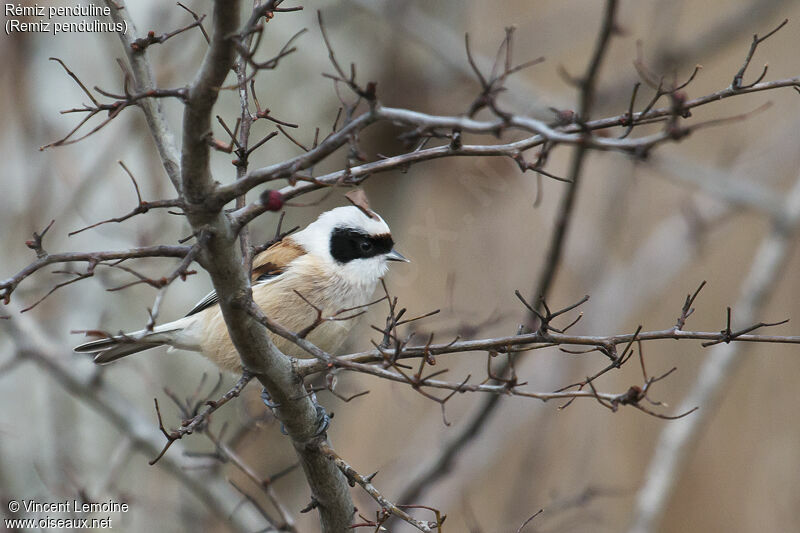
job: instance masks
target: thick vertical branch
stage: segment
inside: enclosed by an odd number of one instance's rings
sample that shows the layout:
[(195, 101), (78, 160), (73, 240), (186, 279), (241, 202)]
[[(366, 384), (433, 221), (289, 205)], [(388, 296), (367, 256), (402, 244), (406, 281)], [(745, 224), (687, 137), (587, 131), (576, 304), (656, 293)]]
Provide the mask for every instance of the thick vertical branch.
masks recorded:
[[(236, 165), (236, 180), (242, 179), (246, 176), (248, 167), (248, 152), (250, 131), (253, 120), (249, 105), (249, 94), (247, 84), (247, 62), (244, 58), (239, 57), (234, 68), (239, 86), (238, 90), (240, 98), (241, 112), (239, 135), (239, 145), (241, 154)], [(249, 228), (246, 226), (240, 230), (239, 239), (243, 265), (246, 272), (250, 273), (252, 260), (251, 255), (251, 242)], [(236, 208), (240, 209), (246, 206), (246, 193), (236, 198)]]
[(210, 45), (198, 73), (189, 88), (183, 120), (183, 145), (181, 157), (181, 182), (186, 199), (193, 204), (202, 205), (205, 198), (213, 194), (214, 185), (210, 171), (210, 152), (208, 141), (211, 134), (211, 112), (218, 98), (220, 89), (233, 64), (236, 49), (231, 38), (238, 28), (241, 3), (237, 0), (218, 0), (214, 2), (213, 29)]
[[(553, 284), (556, 273), (559, 269), (567, 234), (568, 233), (581, 180), (583, 165), (588, 148), (580, 143), (574, 149), (568, 177), (571, 182), (561, 201), (557, 218), (548, 248), (544, 269), (541, 274), (531, 301), (537, 302), (542, 298), (546, 299)], [(616, 0), (607, 0), (602, 25), (592, 58), (584, 76), (578, 80), (580, 91), (580, 103), (578, 112), (579, 122), (586, 123), (590, 118), (595, 96), (597, 76), (611, 37), (615, 29)], [(533, 330), (536, 317), (529, 313), (528, 324)]]
[(232, 340), (242, 359), (243, 367), (255, 375), (267, 390), (276, 406), (275, 411), (293, 442), (320, 513), (323, 532), (345, 532), (351, 524), (353, 507), (346, 480), (333, 463), (320, 453), (320, 445), (327, 445), (324, 434), (318, 436), (317, 410), (292, 366), (291, 360), (277, 350), (264, 326), (254, 319), (249, 311), (253, 305), (249, 281), (242, 267), (235, 231), (228, 217), (219, 210), (204, 208), (205, 201), (213, 197), (216, 188), (209, 169), (210, 149), (207, 141), (211, 128), (211, 116), (220, 88), (234, 64), (235, 46), (231, 37), (236, 33), (241, 3), (237, 0), (217, 0), (214, 5), (213, 29), (210, 46), (199, 72), (189, 89), (183, 124), (183, 141), (181, 183), (186, 202), (197, 207), (189, 210), (188, 218), (195, 232), (205, 228), (210, 235), (200, 259), (209, 273), (220, 300), (220, 307)]

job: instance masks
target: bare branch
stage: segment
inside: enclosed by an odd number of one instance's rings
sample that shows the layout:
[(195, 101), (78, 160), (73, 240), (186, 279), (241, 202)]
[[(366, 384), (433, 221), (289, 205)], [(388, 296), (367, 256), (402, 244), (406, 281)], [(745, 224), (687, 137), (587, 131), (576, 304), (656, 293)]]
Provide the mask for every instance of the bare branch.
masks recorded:
[(521, 524), (516, 533), (521, 533), (524, 528), (534, 519), (542, 513), (544, 512), (544, 509), (540, 509), (535, 513), (528, 518)]
[[(621, 151), (638, 157), (660, 144), (679, 140), (692, 131), (692, 127), (675, 130), (666, 130), (636, 139), (619, 139), (585, 135), (582, 130), (606, 129), (626, 124), (633, 120), (640, 124), (643, 119), (665, 118), (674, 115), (674, 108), (650, 109), (646, 115), (635, 113), (632, 119), (627, 114), (591, 121), (581, 125), (569, 125), (557, 130), (536, 119), (514, 115), (505, 120), (479, 121), (464, 117), (438, 116), (377, 105), (373, 109), (360, 115), (320, 142), (319, 146), (291, 159), (271, 166), (253, 170), (242, 180), (217, 188), (215, 205), (229, 201), (244, 192), (269, 181), (296, 178), (299, 172), (313, 166), (339, 148), (350, 142), (352, 135), (379, 121), (389, 121), (423, 128), (427, 130), (444, 129), (475, 133), (494, 133), (504, 128), (534, 132), (532, 136), (515, 142), (493, 145), (464, 145), (455, 150), (449, 145), (419, 150), (366, 163), (317, 177), (311, 182), (300, 183), (283, 188), (281, 192), (288, 199), (328, 186), (341, 184), (358, 185), (365, 178), (376, 173), (405, 168), (412, 163), (452, 156), (501, 156), (516, 159), (522, 152), (547, 143), (582, 145), (595, 150)], [(752, 87), (735, 91), (730, 87), (705, 96), (683, 102), (682, 108), (686, 113), (693, 108), (742, 94), (786, 87), (800, 87), (800, 76), (758, 84)]]
[(137, 197), (137, 206), (129, 212), (122, 216), (109, 218), (71, 232), (67, 235), (72, 236), (87, 230), (109, 223), (118, 223), (129, 219), (137, 215), (146, 213), (151, 209), (178, 207), (182, 208), (184, 204), (181, 199), (149, 201), (145, 201), (142, 199), (138, 184), (130, 171), (122, 161), (118, 161), (130, 178), (133, 184)]
[(186, 11), (191, 14), (195, 21), (199, 23), (198, 25), (207, 43), (210, 43), (210, 38), (207, 33), (203, 25), (202, 26), (202, 21), (205, 16), (198, 16), (194, 11), (190, 9), (180, 2), (177, 2), (177, 5)]
[(765, 64), (762, 72), (756, 80), (756, 81), (748, 85), (742, 85), (745, 72), (747, 69), (758, 46), (781, 29), (788, 23), (788, 19), (784, 19), (777, 27), (762, 37), (759, 37), (756, 33), (753, 37), (751, 45), (744, 62), (740, 69), (735, 75), (731, 84), (731, 87), (736, 90), (750, 88), (759, 83), (766, 75), (768, 66)]
[[(80, 80), (60, 59), (52, 57), (51, 60), (58, 62), (90, 98), (93, 105), (62, 111), (62, 114), (73, 113), (86, 113), (86, 115), (67, 135), (56, 141), (40, 147), (40, 151), (52, 147), (63, 146), (79, 142), (100, 130), (118, 116), (121, 111), (130, 106), (135, 105), (145, 99), (174, 97), (182, 100), (186, 98), (186, 92), (184, 88), (172, 89), (152, 89), (134, 94), (128, 93), (127, 86), (125, 95), (117, 95), (95, 87), (96, 92), (116, 100), (110, 103), (99, 103)], [(73, 137), (89, 120), (101, 112), (108, 112), (108, 117), (86, 133), (77, 137)]]
[(157, 399), (154, 401), (159, 424), (159, 428), (163, 435), (167, 438), (167, 442), (157, 456), (148, 463), (151, 465), (155, 464), (160, 460), (175, 441), (180, 440), (183, 436), (192, 434), (195, 430), (203, 430), (208, 423), (211, 415), (217, 410), (231, 400), (238, 397), (247, 385), (254, 377), (248, 373), (244, 373), (234, 386), (220, 398), (215, 401), (210, 400), (205, 402), (206, 408), (203, 410), (194, 414), (188, 413), (192, 416), (182, 421), (181, 425), (178, 429), (170, 431), (166, 430), (163, 422)]
[(12, 292), (24, 279), (46, 266), (59, 263), (86, 262), (91, 266), (99, 264), (103, 262), (116, 260), (121, 261), (137, 258), (154, 257), (185, 257), (192, 248), (188, 246), (178, 246), (161, 245), (136, 248), (120, 251), (82, 252), (71, 252), (52, 254), (46, 253), (11, 277), (0, 282), (0, 296), (7, 305), (10, 301)]
[[(57, 384), (69, 392), (70, 396), (98, 413), (130, 441), (132, 448), (143, 455), (154, 456), (162, 446), (161, 437), (150, 422), (120, 393), (119, 387), (104, 380), (93, 380), (80, 373), (76, 367), (64, 362), (69, 360), (63, 353), (47, 343), (46, 336), (33, 321), (22, 315), (17, 315), (7, 323), (11, 329), (11, 337), (17, 345), (17, 352), (22, 360), (32, 361)], [(241, 507), (237, 513), (232, 513), (239, 499), (237, 495), (231, 492), (226, 481), (218, 476), (197, 473), (185, 468), (181, 461), (177, 460), (185, 452), (181, 448), (173, 455), (159, 462), (158, 467), (181, 484), (184, 489), (195, 495), (221, 521), (231, 523), (238, 531), (250, 531), (271, 526), (249, 506)], [(181, 442), (175, 447), (182, 448)]]
[(157, 37), (154, 31), (149, 31), (146, 37), (137, 39), (130, 45), (134, 52), (138, 52), (142, 51), (149, 46), (155, 44), (160, 44), (175, 36), (187, 31), (198, 26), (208, 42), (208, 36), (202, 25), (206, 15), (198, 16), (195, 13), (179, 3), (178, 5), (191, 13), (195, 19), (195, 22), (173, 31), (165, 33)]
[[(659, 330), (609, 336), (567, 335), (550, 331), (545, 333), (537, 332), (526, 334), (475, 340), (460, 341), (446, 344), (434, 344), (422, 346), (405, 346), (398, 352), (377, 348), (370, 351), (338, 357), (334, 359), (336, 366), (349, 367), (350, 363), (359, 363), (382, 362), (389, 354), (395, 359), (417, 358), (432, 355), (478, 351), (513, 352), (525, 347), (530, 348), (538, 348), (562, 345), (593, 346), (611, 351), (620, 344), (629, 344), (635, 341), (674, 340), (703, 340), (721, 342), (728, 340), (735, 342), (779, 343), (800, 344), (800, 336), (761, 335), (733, 333), (723, 330), (719, 332), (688, 331), (672, 328), (664, 330)], [(298, 361), (299, 370), (303, 376), (326, 370), (330, 356), (321, 356), (322, 361), (306, 360)], [(785, 321), (772, 324), (759, 323), (744, 329), (748, 331), (761, 327), (786, 323)]]
[[(743, 345), (733, 344), (720, 344), (712, 349), (700, 370), (696, 381), (683, 403), (682, 409), (688, 409), (701, 404), (704, 408), (693, 416), (665, 427), (661, 435), (637, 496), (632, 522), (628, 531), (632, 533), (645, 533), (657, 528), (673, 495), (675, 487), (683, 472), (693, 446), (719, 402), (725, 386), (733, 377), (743, 357)], [(787, 260), (790, 244), (796, 236), (800, 223), (800, 180), (797, 180), (786, 198), (782, 213), (773, 218), (771, 231), (763, 240), (753, 256), (753, 261), (736, 306), (744, 320), (752, 320), (774, 289), (779, 272)], [(729, 323), (720, 334), (725, 338), (732, 336)]]
[(321, 450), (342, 472), (347, 478), (351, 485), (359, 484), (380, 506), (382, 510), (384, 510), (401, 519), (421, 531), (428, 533), (432, 532), (435, 528), (439, 528), (444, 519), (443, 517), (438, 523), (421, 522), (412, 517), (398, 506), (390, 501), (372, 484), (372, 480), (377, 472), (369, 476), (364, 476), (360, 474), (332, 449), (327, 446)]

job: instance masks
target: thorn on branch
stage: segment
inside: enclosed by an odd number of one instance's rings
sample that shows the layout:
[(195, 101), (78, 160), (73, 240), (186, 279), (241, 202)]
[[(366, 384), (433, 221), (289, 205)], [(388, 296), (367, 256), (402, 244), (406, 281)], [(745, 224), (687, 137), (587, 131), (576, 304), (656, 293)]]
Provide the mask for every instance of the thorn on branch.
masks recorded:
[(698, 295), (707, 283), (704, 279), (693, 294), (687, 296), (684, 304), (675, 326), (675, 330), (682, 330), (688, 318), (695, 310), (692, 306)]
[(702, 343), (703, 348), (718, 344), (723, 342), (727, 344), (741, 336), (763, 327), (772, 327), (782, 325), (789, 322), (789, 318), (778, 322), (771, 323), (760, 322), (736, 331), (732, 331), (731, 326), (731, 316), (732, 312), (730, 307), (727, 307), (726, 322), (726, 328), (720, 331), (721, 337), (718, 339)]
[(270, 115), (271, 110), (267, 108), (262, 109), (255, 92), (254, 81), (256, 80), (251, 80), (251, 93), (253, 97), (253, 100), (256, 106), (256, 111), (255, 115), (256, 119), (265, 119), (286, 127), (293, 128), (298, 128), (300, 125), (280, 120)]
[(303, 144), (290, 134), (279, 124), (276, 127), (282, 134), (294, 144), (306, 152), (308, 152), (311, 150), (307, 146)]
[(636, 99), (641, 83), (637, 81), (634, 85), (631, 96), (627, 112), (620, 118), (620, 126), (625, 126), (627, 127), (624, 133), (617, 138), (624, 139), (633, 131), (634, 119), (634, 110)]
[(235, 146), (237, 154), (241, 157), (241, 153), (243, 150), (237, 139), (237, 134), (242, 121), (238, 117), (232, 132), (223, 119), (218, 114), (216, 117), (217, 120), (229, 136), (231, 142), (227, 145), (224, 145), (219, 141), (210, 137), (212, 147), (218, 146), (226, 148), (220, 148), (220, 150), (229, 153), (233, 152), (233, 146)]
[(319, 502), (316, 498), (316, 497), (312, 495), (310, 501), (304, 508), (300, 510), (300, 513), (303, 514), (307, 513), (319, 507)]
[(43, 248), (42, 243), (42, 239), (53, 225), (55, 221), (53, 218), (48, 225), (44, 229), (41, 233), (33, 232), (33, 239), (26, 241), (25, 243), (27, 247), (35, 251), (37, 258), (43, 258), (47, 256), (47, 252)]
[(246, 152), (246, 157), (249, 157), (253, 152), (259, 148), (268, 141), (277, 136), (279, 132), (273, 131), (266, 135), (262, 139), (251, 146)]
[(566, 183), (574, 183), (570, 179), (561, 177), (544, 170), (542, 161), (546, 160), (546, 154), (543, 159), (541, 155), (545, 153), (544, 150), (535, 164), (527, 162), (522, 154), (518, 153), (513, 156), (514, 161), (516, 162), (522, 172), (530, 170), (540, 175), (543, 175), (554, 180)]

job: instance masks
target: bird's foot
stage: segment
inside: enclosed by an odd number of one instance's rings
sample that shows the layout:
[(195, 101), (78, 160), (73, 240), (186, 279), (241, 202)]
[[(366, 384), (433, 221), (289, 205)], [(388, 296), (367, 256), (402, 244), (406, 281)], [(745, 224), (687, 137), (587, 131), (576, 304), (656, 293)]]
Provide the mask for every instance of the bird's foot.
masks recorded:
[(262, 388), (261, 397), (264, 404), (271, 409), (275, 409), (280, 407), (280, 403), (274, 403), (271, 398), (271, 397), (266, 388)]
[(317, 417), (316, 420), (317, 425), (317, 429), (313, 436), (318, 437), (324, 434), (327, 430), (330, 425), (331, 417), (327, 413), (325, 409), (321, 404), (317, 403), (314, 397), (314, 403)]
[[(264, 404), (268, 407), (273, 410), (280, 407), (280, 404), (272, 401), (272, 399), (266, 388), (262, 388), (261, 397)], [(282, 434), (287, 435), (288, 434), (283, 423), (280, 423), (280, 430)]]

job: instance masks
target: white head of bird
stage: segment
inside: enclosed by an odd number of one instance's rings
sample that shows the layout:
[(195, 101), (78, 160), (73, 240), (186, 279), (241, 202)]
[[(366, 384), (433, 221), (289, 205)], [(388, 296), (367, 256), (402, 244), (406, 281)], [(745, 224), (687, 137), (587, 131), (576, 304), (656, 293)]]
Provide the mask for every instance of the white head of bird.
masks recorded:
[(372, 211), (369, 215), (355, 206), (344, 206), (325, 212), (303, 230), (291, 236), (292, 240), (304, 248), (307, 253), (322, 262), (333, 273), (349, 284), (368, 286), (373, 286), (387, 273), (389, 261), (409, 261), (392, 248), (394, 244), (389, 227), (381, 217)]

